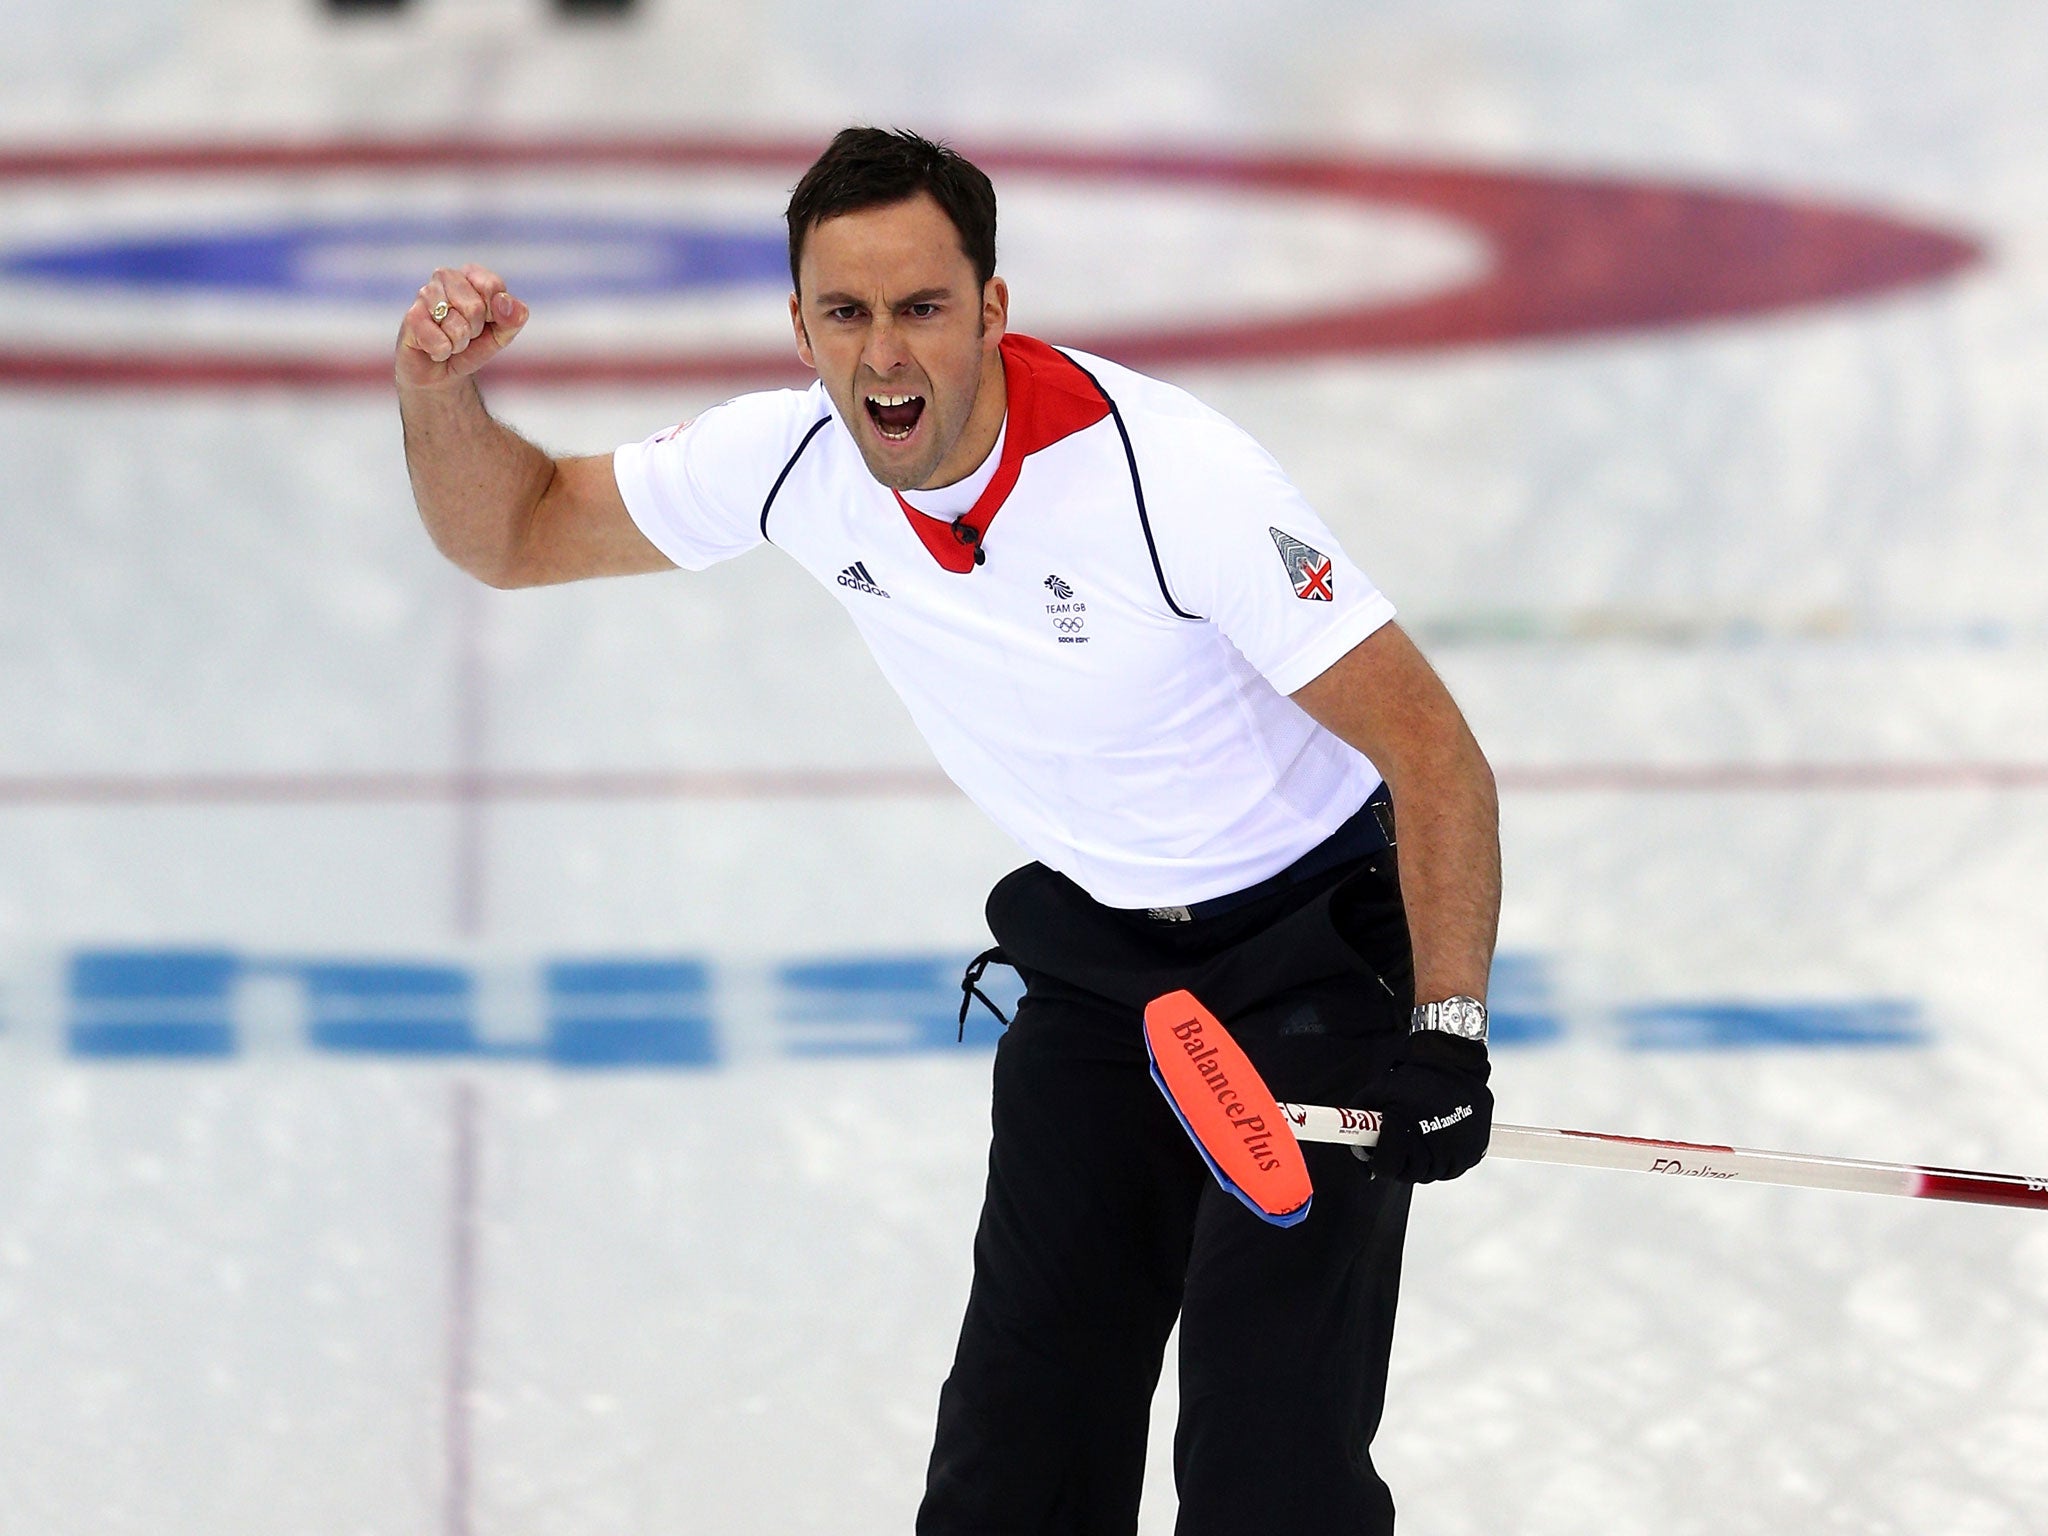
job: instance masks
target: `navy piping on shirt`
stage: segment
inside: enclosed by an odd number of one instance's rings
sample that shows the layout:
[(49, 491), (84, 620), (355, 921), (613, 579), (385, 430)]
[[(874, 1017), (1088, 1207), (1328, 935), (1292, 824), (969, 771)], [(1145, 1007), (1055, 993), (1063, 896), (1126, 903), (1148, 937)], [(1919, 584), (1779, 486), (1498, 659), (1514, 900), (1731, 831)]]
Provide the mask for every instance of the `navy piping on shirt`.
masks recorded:
[(1159, 589), (1172, 612), (1182, 619), (1200, 622), (1203, 616), (1188, 612), (1177, 603), (1166, 581), (1147, 513), (1142, 483), (1130, 438), (1117, 404), (1095, 376), (1066, 353), (1061, 353), (1092, 385), (1108, 407), (1124, 449), (1133, 489), (1137, 513)]
[(770, 511), (784, 483), (800, 458), (811, 442), (832, 418), (828, 415), (822, 417), (809, 429), (776, 478), (762, 506), (759, 522), (761, 534), (764, 540), (772, 543), (766, 530)]

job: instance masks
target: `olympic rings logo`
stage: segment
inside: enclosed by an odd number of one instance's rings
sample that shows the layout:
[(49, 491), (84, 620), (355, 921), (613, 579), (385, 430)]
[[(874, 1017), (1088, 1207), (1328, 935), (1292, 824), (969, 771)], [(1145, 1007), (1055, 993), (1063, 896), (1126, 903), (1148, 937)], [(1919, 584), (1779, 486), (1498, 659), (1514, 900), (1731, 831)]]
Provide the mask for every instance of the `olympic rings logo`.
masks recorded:
[(1054, 620), (1055, 629), (1063, 633), (1077, 633), (1084, 627), (1085, 621), (1077, 617), (1061, 617)]

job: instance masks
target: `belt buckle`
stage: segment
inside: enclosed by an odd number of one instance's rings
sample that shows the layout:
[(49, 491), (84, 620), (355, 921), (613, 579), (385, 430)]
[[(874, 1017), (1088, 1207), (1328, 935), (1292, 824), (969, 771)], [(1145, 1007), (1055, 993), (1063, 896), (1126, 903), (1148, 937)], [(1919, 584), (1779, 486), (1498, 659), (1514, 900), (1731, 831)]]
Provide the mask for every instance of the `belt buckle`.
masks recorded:
[(1191, 912), (1187, 906), (1161, 906), (1148, 908), (1146, 914), (1150, 920), (1165, 922), (1190, 922), (1194, 919)]

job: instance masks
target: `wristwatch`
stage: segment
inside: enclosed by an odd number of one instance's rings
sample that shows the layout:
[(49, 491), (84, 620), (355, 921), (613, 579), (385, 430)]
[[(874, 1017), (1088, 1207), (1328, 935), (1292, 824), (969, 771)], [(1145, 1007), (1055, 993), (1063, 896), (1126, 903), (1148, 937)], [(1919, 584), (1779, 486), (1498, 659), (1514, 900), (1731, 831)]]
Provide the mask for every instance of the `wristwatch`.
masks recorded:
[(1411, 1033), (1427, 1030), (1437, 1031), (1485, 1045), (1488, 1035), (1488, 1018), (1486, 1006), (1475, 998), (1459, 995), (1441, 1001), (1422, 1004), (1414, 1008), (1411, 1020)]

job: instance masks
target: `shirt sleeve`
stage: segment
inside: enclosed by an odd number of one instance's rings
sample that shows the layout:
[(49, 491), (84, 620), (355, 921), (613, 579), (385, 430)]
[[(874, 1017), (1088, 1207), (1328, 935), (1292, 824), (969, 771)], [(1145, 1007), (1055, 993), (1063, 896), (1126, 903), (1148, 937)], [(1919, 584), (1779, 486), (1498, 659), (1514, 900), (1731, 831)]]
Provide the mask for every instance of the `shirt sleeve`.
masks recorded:
[(1334, 536), (1276, 463), (1250, 436), (1220, 416), (1207, 411), (1168, 422), (1149, 464), (1141, 447), (1140, 461), (1162, 569), (1176, 604), (1214, 623), (1277, 691), (1289, 695), (1312, 681), (1395, 615), (1393, 604), (1348, 557)]
[(613, 467), (620, 494), (633, 521), (662, 554), (679, 567), (697, 571), (737, 556), (764, 542), (760, 526), (761, 507), (780, 473), (822, 411), (806, 392), (772, 391), (738, 397), (711, 409), (691, 421), (614, 451)]

